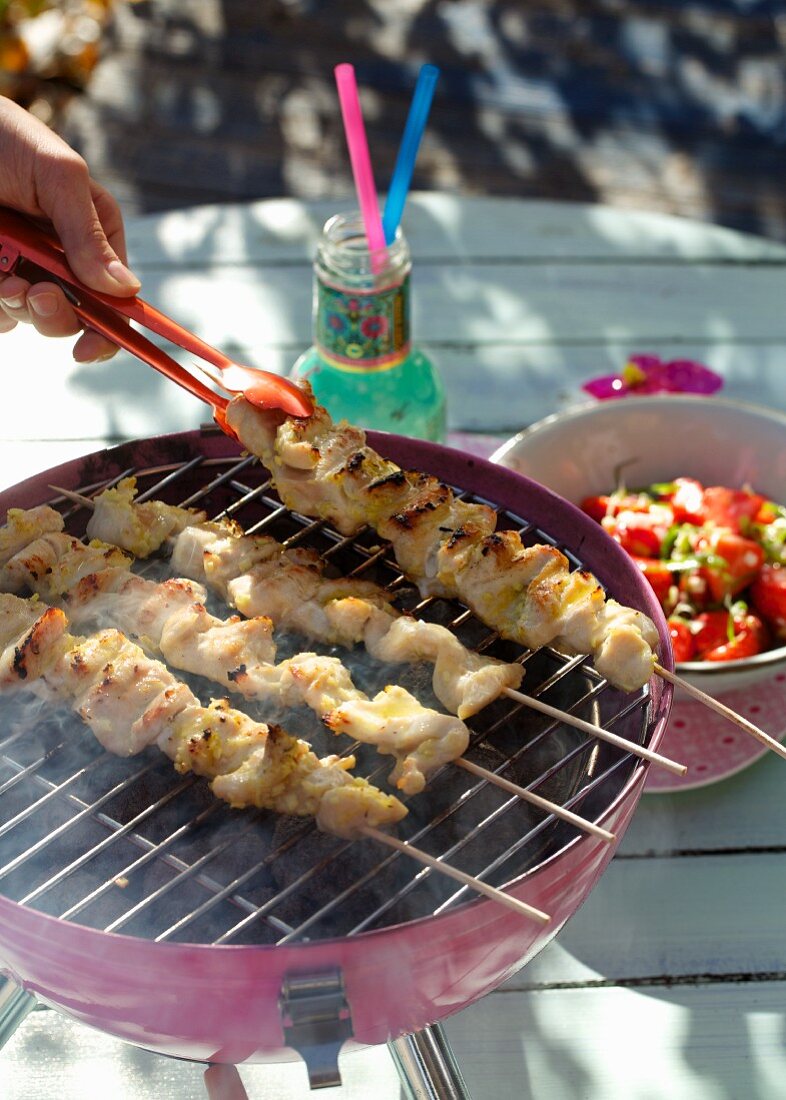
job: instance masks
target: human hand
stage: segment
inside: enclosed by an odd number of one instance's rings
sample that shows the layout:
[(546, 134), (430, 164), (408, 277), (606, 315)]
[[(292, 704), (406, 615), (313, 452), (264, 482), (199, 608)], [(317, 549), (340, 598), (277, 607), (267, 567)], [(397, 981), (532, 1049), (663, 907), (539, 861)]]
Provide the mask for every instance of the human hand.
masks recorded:
[[(70, 266), (79, 279), (93, 289), (117, 296), (133, 296), (140, 287), (139, 281), (128, 269), (122, 216), (115, 198), (92, 178), (84, 160), (45, 125), (9, 99), (0, 96), (0, 203), (51, 222), (64, 248)], [(16, 275), (0, 277), (0, 333), (13, 329), (18, 322), (30, 322), (45, 336), (67, 336), (82, 331), (83, 325), (55, 282), (30, 283)], [(117, 351), (116, 346), (98, 333), (87, 328), (77, 340), (72, 354), (79, 363), (107, 359)]]

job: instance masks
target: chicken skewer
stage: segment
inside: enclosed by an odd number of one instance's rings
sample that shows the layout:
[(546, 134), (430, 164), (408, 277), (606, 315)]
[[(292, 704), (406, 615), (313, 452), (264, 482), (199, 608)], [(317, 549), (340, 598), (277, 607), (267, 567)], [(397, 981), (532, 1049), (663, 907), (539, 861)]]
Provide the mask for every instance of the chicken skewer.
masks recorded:
[(534, 649), (550, 643), (571, 653), (591, 653), (597, 671), (623, 690), (634, 691), (646, 684), (653, 672), (658, 632), (647, 616), (607, 598), (596, 578), (583, 570), (570, 571), (567, 559), (554, 546), (524, 546), (518, 531), (496, 530), (497, 514), (489, 505), (460, 501), (449, 487), (430, 475), (404, 471), (369, 448), (363, 430), (343, 422), (336, 426), (325, 409), (316, 405), (312, 417), (295, 419), (273, 411), (263, 413), (238, 396), (227, 407), (227, 422), (246, 449), (259, 456), (270, 473), (284, 505), (297, 512), (329, 521), (342, 534), (351, 535), (367, 524), (390, 542), (401, 570), (417, 583), (422, 595), (457, 597), (486, 623), (507, 637)]
[[(449, 629), (435, 623), (419, 622), (394, 608), (391, 594), (378, 585), (357, 578), (324, 578), (324, 562), (314, 550), (289, 548), (269, 536), (248, 536), (233, 521), (202, 522), (195, 517), (191, 523), (178, 523), (176, 531), (167, 539), (171, 546), (173, 571), (209, 586), (231, 606), (247, 616), (267, 615), (277, 627), (298, 631), (317, 641), (350, 647), (362, 642), (375, 659), (391, 663), (431, 662), (434, 666), (433, 686), (436, 695), (448, 710), (464, 720), (498, 697), (506, 687), (518, 688), (523, 674), (521, 666), (477, 654), (462, 644)], [(64, 495), (80, 499), (94, 510), (87, 527), (87, 536), (111, 543), (142, 557), (156, 541), (161, 545), (166, 538), (156, 539), (143, 509), (151, 509), (161, 531), (161, 512), (171, 506), (155, 501), (136, 503), (135, 479), (128, 477), (93, 500), (65, 491)], [(172, 507), (177, 521), (185, 510)]]
[[(642, 687), (653, 673), (687, 688), (687, 682), (664, 669), (656, 660), (657, 631), (648, 617), (607, 597), (590, 573), (569, 570), (566, 558), (549, 546), (525, 547), (516, 531), (496, 531), (496, 515), (490, 507), (458, 501), (448, 487), (429, 475), (403, 471), (367, 446), (364, 431), (345, 423), (334, 425), (326, 410), (317, 405), (309, 418), (293, 419), (279, 413), (257, 411), (239, 396), (227, 407), (227, 424), (245, 448), (262, 458), (285, 505), (303, 514), (331, 521), (341, 533), (351, 534), (367, 523), (391, 543), (401, 570), (417, 582), (422, 594), (456, 595), (485, 622), (506, 636), (533, 648), (550, 643), (570, 653), (592, 653), (596, 671), (627, 692)], [(785, 759), (786, 747), (709, 696), (692, 691), (696, 698), (746, 731)]]
[[(434, 687), (443, 703), (456, 697), (455, 685), (461, 686), (466, 712), (489, 692), (488, 702), (500, 693), (612, 744), (679, 775), (685, 775), (686, 766), (563, 711), (559, 711), (513, 689), (511, 682), (501, 687), (496, 665), (472, 666), (472, 655), (446, 628), (402, 616), (379, 637), (378, 618), (384, 608), (391, 617), (396, 611), (384, 602), (390, 595), (378, 586), (360, 580), (366, 598), (355, 595), (345, 599), (331, 584), (339, 585), (343, 582), (320, 582), (316, 556), (310, 551), (288, 549), (267, 536), (247, 536), (231, 520), (186, 527), (175, 539), (173, 559), (180, 571), (206, 582), (247, 613), (270, 611), (277, 621), (315, 632), (320, 639), (350, 644), (359, 639), (364, 624), (372, 622), (370, 649), (381, 659), (413, 659), (420, 652), (444, 654), (444, 682), (435, 663)], [(100, 512), (104, 493), (94, 500), (72, 491), (53, 487), (65, 496)], [(134, 508), (133, 491), (126, 490), (121, 496), (112, 489), (111, 509)], [(105, 510), (99, 529), (103, 535), (113, 533)], [(291, 620), (286, 616), (290, 601), (300, 608)], [(306, 598), (316, 585), (318, 594), (313, 602)], [(459, 647), (459, 655), (446, 642), (446, 636)], [(504, 670), (517, 667), (497, 662)], [(316, 602), (316, 613), (309, 605)], [(287, 580), (292, 586), (287, 594)]]
[(40, 601), (4, 594), (0, 596), (0, 689), (32, 688), (42, 697), (68, 703), (85, 721), (104, 748), (117, 755), (132, 756), (154, 743), (171, 758), (180, 773), (191, 771), (210, 779), (213, 792), (236, 807), (252, 805), (281, 812), (316, 817), (319, 827), (342, 836), (351, 836), (358, 825), (373, 817), (375, 825), (392, 823), (404, 817), (406, 809), (395, 796), (383, 794), (365, 781), (347, 774), (355, 760), (329, 757), (319, 761), (307, 744), (276, 727), (255, 722), (220, 699), (204, 707), (184, 682), (177, 680), (162, 662), (147, 657), (141, 648), (116, 629), (105, 629), (87, 637), (70, 635), (68, 617), (60, 608), (48, 607)]
[[(318, 828), (349, 840), (366, 835), (401, 851), (401, 844), (378, 828), (399, 822), (408, 810), (395, 796), (384, 794), (366, 780), (349, 774), (355, 758), (317, 757), (306, 742), (289, 735), (279, 727), (256, 722), (223, 700), (213, 700), (207, 708), (161, 662), (148, 658), (140, 648), (114, 628), (84, 638), (68, 633), (69, 620), (62, 610), (42, 605), (35, 597), (25, 600), (9, 593), (0, 595), (0, 690), (33, 689), (39, 696), (67, 704), (82, 718), (106, 750), (128, 757), (155, 743), (171, 759), (179, 773), (193, 772), (209, 779), (212, 792), (236, 808), (252, 806), (300, 816), (314, 816)], [(546, 924), (549, 915), (438, 860), (438, 870), (518, 912)], [(433, 858), (408, 844), (405, 853), (433, 867)]]
[(290, 707), (303, 701), (321, 716), (328, 728), (368, 742), (397, 760), (391, 779), (407, 794), (419, 793), (431, 772), (462, 755), (469, 742), (469, 732), (463, 721), (424, 707), (405, 689), (391, 685), (371, 700), (355, 687), (347, 669), (338, 659), (305, 652), (276, 665), (271, 620), (264, 618), (222, 620), (210, 614), (203, 605), (207, 594), (201, 585), (178, 578), (158, 584), (130, 572), (130, 557), (112, 549), (109, 567), (86, 573), (84, 563), (101, 563), (111, 552), (63, 534), (47, 534), (11, 558), (0, 581), (18, 590), (26, 587), (45, 599), (63, 597), (69, 616), (78, 620), (108, 611), (113, 622), (161, 653), (172, 666), (207, 677), (242, 695)]
[(276, 665), (271, 621), (263, 617), (223, 620), (209, 614), (204, 605), (205, 592), (201, 585), (176, 578), (159, 584), (128, 572), (129, 560), (125, 555), (119, 565), (82, 576), (79, 562), (104, 551), (63, 535), (64, 543), (47, 536), (11, 558), (12, 578), (17, 587), (29, 587), (45, 599), (60, 596), (63, 577), (80, 576), (64, 597), (70, 619), (95, 618), (110, 607), (113, 623), (161, 652), (171, 666), (202, 675), (248, 698), (271, 700), (285, 707), (305, 701), (323, 720), (329, 729), (375, 745), (380, 752), (392, 754), (398, 763), (391, 777), (408, 795), (422, 791), (428, 776), (445, 763), (455, 763), (578, 827), (610, 841), (614, 835), (565, 808), (462, 759), (470, 735), (464, 723), (422, 706), (410, 693), (399, 687), (388, 687), (371, 700), (355, 687), (347, 670), (336, 658), (304, 653)]

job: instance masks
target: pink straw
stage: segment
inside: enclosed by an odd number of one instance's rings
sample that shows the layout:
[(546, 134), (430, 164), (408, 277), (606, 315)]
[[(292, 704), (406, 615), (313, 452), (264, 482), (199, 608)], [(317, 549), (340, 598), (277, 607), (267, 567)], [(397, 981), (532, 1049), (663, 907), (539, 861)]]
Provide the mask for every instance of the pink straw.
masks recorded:
[(385, 249), (386, 245), (365, 130), (359, 99), (354, 68), (351, 64), (341, 63), (334, 68), (345, 131), (357, 194), (369, 249), (373, 258), (376, 254), (379, 263), (379, 251)]

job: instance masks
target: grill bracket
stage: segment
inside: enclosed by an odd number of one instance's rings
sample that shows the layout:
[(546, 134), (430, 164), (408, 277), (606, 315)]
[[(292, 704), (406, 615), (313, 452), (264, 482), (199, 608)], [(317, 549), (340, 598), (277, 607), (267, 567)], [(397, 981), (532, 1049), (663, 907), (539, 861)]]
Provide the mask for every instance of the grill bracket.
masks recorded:
[(343, 977), (339, 968), (308, 974), (287, 975), (283, 983), (279, 1006), (286, 1044), (298, 1052), (306, 1064), (311, 1089), (340, 1086), (342, 1082), (338, 1064), (338, 1056), (344, 1043), (352, 1034), (352, 1020), (345, 993)]

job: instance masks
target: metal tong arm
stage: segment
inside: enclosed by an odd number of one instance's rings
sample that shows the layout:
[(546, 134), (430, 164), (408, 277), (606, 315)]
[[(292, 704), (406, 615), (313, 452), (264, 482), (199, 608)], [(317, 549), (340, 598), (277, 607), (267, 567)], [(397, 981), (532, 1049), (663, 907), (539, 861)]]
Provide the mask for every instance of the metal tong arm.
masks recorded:
[[(0, 206), (0, 274), (9, 274), (18, 270), (26, 276), (53, 278), (60, 283), (78, 317), (88, 326), (130, 352), (216, 410), (223, 411), (229, 402), (226, 397), (218, 395), (123, 319), (133, 321), (220, 369), (234, 366), (233, 361), (139, 297), (120, 298), (102, 293), (85, 286), (70, 269), (61, 244), (53, 234), (22, 214)], [(255, 389), (264, 390), (264, 399), (248, 398), (264, 407), (280, 407), (295, 415), (310, 416), (311, 404), (306, 395), (278, 375), (259, 370), (254, 372), (260, 383)]]

